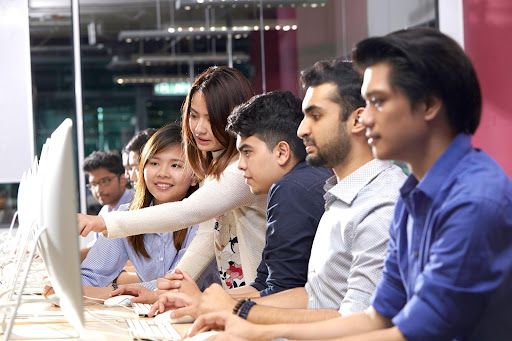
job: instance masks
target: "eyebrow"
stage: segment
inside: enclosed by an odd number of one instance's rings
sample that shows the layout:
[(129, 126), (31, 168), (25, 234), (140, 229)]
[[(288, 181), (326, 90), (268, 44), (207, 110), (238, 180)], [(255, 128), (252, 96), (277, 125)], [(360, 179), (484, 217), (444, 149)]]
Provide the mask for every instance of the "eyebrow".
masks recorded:
[(303, 110), (305, 114), (309, 113), (316, 110), (322, 110), (322, 108), (316, 105), (311, 105), (307, 107)]
[[(155, 159), (157, 160), (161, 160), (161, 158), (156, 156), (154, 156), (152, 157), (147, 161)], [(185, 162), (181, 159), (179, 159), (173, 158), (169, 160), (174, 161)]]
[(376, 89), (378, 90), (372, 90), (368, 92), (364, 93), (361, 94), (363, 98), (368, 98), (377, 95), (381, 95), (385, 94), (385, 91)]
[(238, 149), (240, 151), (242, 151), (247, 148), (251, 148), (252, 146), (248, 144), (245, 143), (241, 145)]

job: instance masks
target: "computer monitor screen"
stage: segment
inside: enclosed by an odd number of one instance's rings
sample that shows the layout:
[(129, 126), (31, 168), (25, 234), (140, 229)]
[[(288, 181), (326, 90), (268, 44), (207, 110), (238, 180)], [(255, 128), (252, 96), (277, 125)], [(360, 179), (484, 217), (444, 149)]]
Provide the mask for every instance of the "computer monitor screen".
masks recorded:
[(59, 304), (68, 322), (81, 333), (83, 329), (84, 318), (83, 313), (83, 306), (77, 221), (76, 188), (77, 188), (72, 145), (72, 123), (71, 119), (66, 119), (55, 131), (51, 136), (46, 153), (39, 168), (41, 204), (40, 215), (40, 226), (45, 227), (47, 231), (41, 235), (40, 245), (40, 251), (46, 264), (50, 280), (56, 294), (60, 300)]

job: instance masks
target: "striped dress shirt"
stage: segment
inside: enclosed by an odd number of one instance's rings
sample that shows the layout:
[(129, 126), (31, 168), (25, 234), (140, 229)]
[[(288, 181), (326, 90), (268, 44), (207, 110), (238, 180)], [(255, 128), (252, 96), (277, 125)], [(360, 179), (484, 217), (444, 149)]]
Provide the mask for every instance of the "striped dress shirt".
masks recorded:
[(338, 183), (336, 177), (330, 178), (326, 183), (325, 206), (326, 210), (320, 221), (313, 244), (308, 269), (308, 281), (305, 287), (308, 294), (308, 308), (317, 309), (337, 309), (342, 316), (366, 310), (370, 303), (370, 299), (380, 279), (389, 238), (389, 227), (400, 188), (406, 178), (401, 169), (387, 161), (374, 159), (361, 167)]

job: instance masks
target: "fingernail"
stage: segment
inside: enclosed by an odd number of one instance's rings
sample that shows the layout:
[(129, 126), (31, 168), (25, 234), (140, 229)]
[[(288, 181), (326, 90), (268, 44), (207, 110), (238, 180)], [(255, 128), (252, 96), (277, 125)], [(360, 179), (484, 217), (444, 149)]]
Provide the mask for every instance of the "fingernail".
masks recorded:
[(180, 282), (174, 282), (175, 287), (176, 286), (180, 286)]

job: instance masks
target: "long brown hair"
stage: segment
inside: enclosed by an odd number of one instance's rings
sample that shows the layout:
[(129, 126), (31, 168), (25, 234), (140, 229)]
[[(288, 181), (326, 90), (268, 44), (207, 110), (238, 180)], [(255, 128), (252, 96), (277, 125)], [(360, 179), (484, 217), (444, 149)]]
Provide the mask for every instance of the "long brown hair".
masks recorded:
[[(176, 145), (182, 145), (181, 131), (180, 124), (175, 123), (171, 123), (158, 130), (148, 141), (145, 145), (140, 155), (139, 175), (136, 187), (136, 192), (133, 200), (130, 206), (130, 210), (135, 210), (148, 207), (154, 198), (147, 188), (143, 174), (146, 163), (156, 154), (161, 151)], [(128, 240), (137, 254), (141, 255), (146, 258), (151, 258), (146, 249), (144, 243), (144, 235), (139, 235), (129, 236)], [(176, 251), (180, 250), (186, 237), (188, 229), (182, 229), (173, 233), (173, 238)], [(191, 186), (185, 197), (187, 197), (199, 186)]]
[[(237, 152), (236, 145), (236, 139), (225, 131), (227, 123), (227, 118), (235, 107), (247, 101), (255, 94), (251, 85), (241, 72), (233, 68), (213, 66), (209, 68), (196, 78), (186, 98), (182, 108), (182, 120), (183, 140), (186, 157), (196, 175), (202, 179), (212, 176), (218, 179)], [(211, 152), (204, 153), (198, 148), (189, 125), (189, 117), (192, 98), (197, 92), (201, 92), (204, 97), (206, 104), (213, 135), (222, 145), (225, 149), (214, 159)]]

